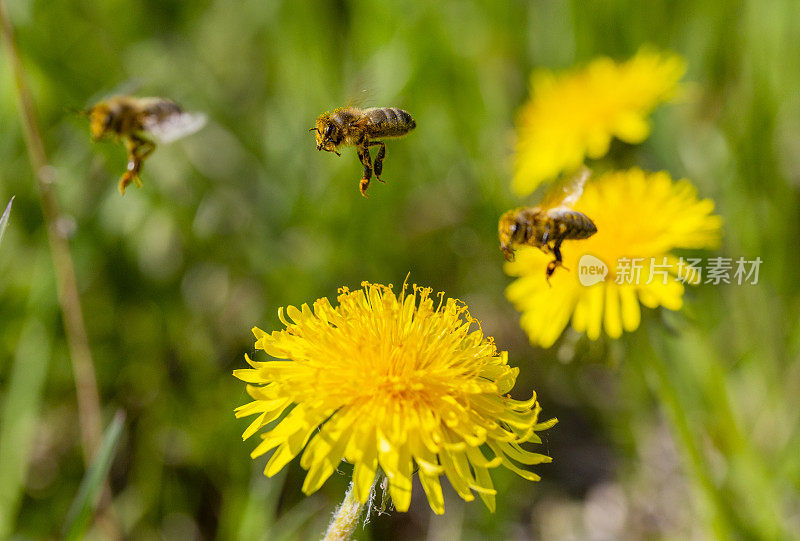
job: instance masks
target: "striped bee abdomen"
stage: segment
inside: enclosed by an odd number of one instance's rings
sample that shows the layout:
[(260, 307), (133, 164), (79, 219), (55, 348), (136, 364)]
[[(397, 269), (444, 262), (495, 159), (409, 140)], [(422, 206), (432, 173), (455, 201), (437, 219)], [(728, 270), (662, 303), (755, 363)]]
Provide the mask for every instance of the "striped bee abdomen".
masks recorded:
[(374, 138), (397, 137), (404, 135), (416, 127), (416, 123), (409, 113), (401, 109), (392, 107), (368, 108), (364, 112), (368, 120), (366, 127), (369, 135)]
[(589, 238), (597, 232), (596, 226), (590, 218), (581, 212), (569, 209), (551, 209), (550, 213), (550, 217), (557, 226), (560, 237), (564, 239), (582, 239)]

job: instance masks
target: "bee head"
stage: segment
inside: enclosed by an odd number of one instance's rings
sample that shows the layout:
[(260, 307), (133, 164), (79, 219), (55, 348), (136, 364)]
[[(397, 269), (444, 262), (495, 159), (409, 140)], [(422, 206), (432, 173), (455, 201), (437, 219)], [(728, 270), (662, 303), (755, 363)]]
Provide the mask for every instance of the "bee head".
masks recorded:
[(316, 124), (312, 131), (315, 131), (316, 141), (318, 150), (324, 150), (328, 152), (335, 152), (338, 147), (344, 139), (344, 134), (341, 126), (331, 117), (330, 113), (325, 112), (317, 118)]
[(90, 130), (92, 139), (97, 140), (103, 137), (106, 133), (110, 131), (112, 122), (112, 113), (110, 107), (104, 103), (100, 103), (90, 108), (87, 113), (90, 121)]
[(525, 226), (519, 223), (518, 214), (518, 209), (508, 211), (501, 216), (498, 225), (498, 235), (500, 243), (500, 248), (508, 261), (513, 261), (514, 257), (514, 251), (513, 244), (520, 242), (522, 235), (523, 237)]

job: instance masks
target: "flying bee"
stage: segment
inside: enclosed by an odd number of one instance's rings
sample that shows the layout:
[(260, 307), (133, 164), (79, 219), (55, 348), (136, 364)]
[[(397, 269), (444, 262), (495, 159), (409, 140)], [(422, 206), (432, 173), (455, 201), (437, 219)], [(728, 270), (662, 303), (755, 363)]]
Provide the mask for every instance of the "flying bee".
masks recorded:
[(205, 126), (206, 118), (203, 113), (185, 113), (178, 104), (168, 99), (156, 97), (143, 97), (117, 96), (99, 102), (85, 112), (89, 118), (92, 139), (96, 141), (108, 136), (123, 140), (127, 149), (128, 159), (127, 169), (119, 181), (118, 187), (123, 196), (127, 186), (132, 182), (138, 187), (142, 186), (140, 175), (144, 161), (157, 148), (150, 136), (163, 143), (168, 143), (189, 135)]
[(576, 240), (589, 238), (597, 232), (596, 226), (588, 216), (570, 208), (580, 197), (584, 185), (591, 172), (585, 166), (574, 178), (558, 189), (552, 190), (541, 204), (535, 207), (523, 207), (508, 211), (501, 216), (498, 226), (500, 246), (507, 260), (513, 261), (515, 247), (526, 245), (540, 248), (545, 254), (554, 254), (554, 260), (549, 262), (546, 269), (547, 283), (557, 267), (562, 266), (562, 255), (560, 249), (562, 242), (566, 240)]
[[(325, 112), (317, 118), (315, 127), (308, 131), (316, 131), (317, 149), (335, 153), (340, 156), (338, 149), (342, 146), (355, 146), (360, 161), (364, 168), (360, 186), (361, 195), (365, 196), (373, 171), (380, 182), (385, 154), (385, 143), (379, 139), (402, 137), (415, 128), (416, 123), (410, 114), (404, 110), (392, 107), (384, 107), (361, 109), (353, 107), (342, 107), (331, 112)], [(369, 147), (379, 145), (380, 147), (373, 163), (370, 155)]]

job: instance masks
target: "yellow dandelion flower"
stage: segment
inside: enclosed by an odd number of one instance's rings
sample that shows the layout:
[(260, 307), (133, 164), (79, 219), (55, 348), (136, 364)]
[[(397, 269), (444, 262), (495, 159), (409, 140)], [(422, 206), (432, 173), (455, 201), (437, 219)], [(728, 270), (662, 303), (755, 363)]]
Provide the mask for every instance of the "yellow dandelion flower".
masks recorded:
[(676, 311), (682, 307), (683, 282), (697, 283), (692, 266), (670, 254), (672, 249), (711, 248), (719, 243), (721, 219), (713, 214), (714, 204), (710, 199), (699, 200), (694, 186), (685, 179), (674, 182), (666, 172), (648, 173), (635, 168), (627, 171), (610, 172), (586, 184), (582, 195), (572, 208), (589, 216), (597, 226), (597, 233), (586, 240), (567, 241), (561, 246), (564, 268), (557, 269), (547, 284), (544, 270), (553, 257), (535, 248), (525, 247), (517, 251), (516, 260), (504, 266), (508, 275), (519, 277), (506, 289), (506, 296), (522, 314), (520, 323), (533, 344), (548, 348), (556, 341), (571, 318), (573, 328), (596, 341), (603, 329), (611, 338), (618, 338), (625, 331), (634, 331), (640, 324), (640, 303), (650, 308), (661, 306)]
[(587, 157), (596, 159), (606, 155), (613, 136), (632, 144), (646, 140), (650, 130), (647, 117), (658, 104), (673, 97), (678, 89), (678, 82), (685, 71), (685, 62), (678, 55), (656, 52), (643, 47), (632, 59), (622, 63), (617, 63), (606, 57), (597, 58), (582, 70), (559, 74), (544, 70), (535, 72), (532, 77), (532, 98), (521, 110), (518, 121), (518, 141), (516, 146), (515, 169), (512, 188), (520, 197), (532, 193), (541, 182), (553, 179), (563, 172), (578, 169)]
[(414, 286), (412, 293), (393, 294), (391, 287), (366, 283), (356, 292), (342, 287), (335, 307), (325, 297), (299, 309), (291, 306), (278, 315), (287, 328), (269, 334), (255, 327), (255, 347), (278, 359), (259, 363), (246, 358), (252, 369), (235, 370), (234, 375), (248, 384), (247, 389), (253, 401), (236, 409), (236, 417), (259, 414), (242, 435), (244, 440), (269, 424), (261, 442), (251, 454), (253, 459), (275, 448), (264, 473), (271, 477), (301, 452), (300, 466), (308, 470), (302, 489), (308, 495), (320, 488), (343, 459), (353, 464), (353, 481), (356, 500), (365, 503), (380, 467), (388, 479), (390, 495), (397, 510), (408, 511), (415, 467), (432, 510), (440, 515), (445, 509), (439, 477), (444, 474), (462, 499), (472, 500), (474, 490), (493, 511), (495, 494), (489, 470), (501, 465), (534, 482), (539, 476), (517, 465), (550, 462), (550, 457), (523, 449), (522, 442), (542, 443), (536, 432), (550, 427), (557, 421), (538, 422), (539, 407), (535, 393), (530, 400), (518, 401), (507, 396), (514, 384), (519, 370), (508, 366), (506, 352), (498, 352), (492, 338), (485, 336), (462, 302), (440, 296), (438, 307), (430, 297), (431, 289)]

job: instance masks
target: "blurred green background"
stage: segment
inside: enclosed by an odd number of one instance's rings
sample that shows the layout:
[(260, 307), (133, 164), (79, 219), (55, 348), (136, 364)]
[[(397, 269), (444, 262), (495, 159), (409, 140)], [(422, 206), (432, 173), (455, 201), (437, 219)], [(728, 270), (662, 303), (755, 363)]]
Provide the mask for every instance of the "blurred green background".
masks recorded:
[[(447, 487), (445, 516), (433, 517), (417, 483), (410, 512), (376, 515), (356, 534), (359, 539), (779, 539), (800, 537), (800, 249), (800, 44), (797, 0), (735, 1), (389, 1), (36, 1), (7, 0), (64, 214), (59, 224), (70, 238), (102, 402), (104, 427), (119, 408), (128, 415), (109, 477), (116, 520), (129, 539), (317, 539), (344, 492), (349, 477), (336, 474), (311, 498), (300, 493), (303, 471), (296, 462), (273, 480), (260, 474), (267, 460), (248, 458), (255, 441), (240, 442), (247, 421), (233, 419), (233, 408), (247, 401), (243, 384), (230, 375), (254, 349), (250, 328), (278, 329), (277, 307), (311, 301), (367, 280), (400, 285), (406, 277), (463, 299), (521, 371), (514, 396), (538, 390), (544, 416), (561, 420), (543, 439), (554, 463), (535, 467), (544, 480), (534, 485), (502, 470), (495, 473), (499, 510), (492, 516), (479, 501), (464, 503)], [(724, 256), (763, 260), (758, 286), (700, 286), (687, 292), (682, 313), (649, 312), (641, 330), (618, 341), (591, 342), (569, 330), (550, 351), (530, 347), (503, 292), (508, 283), (496, 239), (497, 216), (520, 203), (509, 192), (515, 113), (528, 95), (528, 76), (535, 67), (568, 68), (602, 54), (625, 60), (647, 43), (685, 56), (693, 100), (656, 110), (651, 138), (637, 148), (615, 143), (611, 159), (691, 179), (725, 219)], [(58, 307), (53, 267), (22, 132), (9, 60), (4, 49), (0, 59), (0, 206), (17, 196), (0, 252), (0, 405), (6, 427), (12, 414), (23, 428), (0, 441), (0, 455), (28, 470), (1, 471), (2, 537), (57, 538), (83, 475), (75, 390)], [(72, 112), (118, 91), (169, 97), (210, 117), (202, 132), (157, 150), (145, 165), (142, 188), (119, 195), (115, 185), (126, 164), (121, 144), (90, 142), (87, 120)], [(319, 113), (354, 100), (365, 106), (397, 106), (411, 111), (419, 126), (408, 138), (388, 143), (382, 184), (373, 182), (367, 200), (357, 193), (361, 169), (352, 148), (341, 157), (316, 151), (309, 129)], [(666, 397), (649, 360), (655, 355), (676, 392)], [(29, 375), (27, 387), (14, 389), (10, 382), (13, 369)], [(684, 420), (676, 419), (668, 401), (679, 403)], [(104, 538), (103, 528), (93, 528), (89, 538)]]

